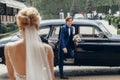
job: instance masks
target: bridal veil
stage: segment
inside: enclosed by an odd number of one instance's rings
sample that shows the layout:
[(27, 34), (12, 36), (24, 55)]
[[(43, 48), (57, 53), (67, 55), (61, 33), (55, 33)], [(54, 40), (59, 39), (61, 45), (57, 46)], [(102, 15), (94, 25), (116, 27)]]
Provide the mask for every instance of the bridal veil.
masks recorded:
[(26, 76), (27, 80), (52, 80), (52, 76), (50, 70), (49, 64), (47, 58), (47, 53), (48, 53), (46, 49), (45, 51), (45, 46), (44, 48), (43, 44), (40, 39), (36, 29), (35, 27), (26, 27), (25, 31), (26, 37), (26, 51), (27, 55), (26, 60), (27, 58), (26, 63), (26, 71), (27, 69), (26, 74)]

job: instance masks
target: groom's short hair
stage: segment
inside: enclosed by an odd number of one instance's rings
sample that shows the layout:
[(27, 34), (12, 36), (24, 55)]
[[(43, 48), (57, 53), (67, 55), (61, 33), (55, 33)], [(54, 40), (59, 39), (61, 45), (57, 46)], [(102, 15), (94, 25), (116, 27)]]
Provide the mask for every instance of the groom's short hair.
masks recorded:
[(66, 22), (70, 20), (71, 18), (73, 20), (72, 16), (67, 16), (65, 20)]

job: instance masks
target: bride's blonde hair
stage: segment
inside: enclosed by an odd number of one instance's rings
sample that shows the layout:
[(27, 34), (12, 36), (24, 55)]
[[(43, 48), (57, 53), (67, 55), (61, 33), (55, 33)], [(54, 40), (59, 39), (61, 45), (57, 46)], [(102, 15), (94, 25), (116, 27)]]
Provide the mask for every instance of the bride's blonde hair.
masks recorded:
[(36, 27), (37, 30), (39, 28), (40, 20), (40, 15), (36, 8), (32, 7), (28, 7), (30, 8), (25, 8), (19, 11), (18, 15), (17, 16), (17, 23), (19, 27), (20, 30), (24, 30), (26, 26), (27, 27)]

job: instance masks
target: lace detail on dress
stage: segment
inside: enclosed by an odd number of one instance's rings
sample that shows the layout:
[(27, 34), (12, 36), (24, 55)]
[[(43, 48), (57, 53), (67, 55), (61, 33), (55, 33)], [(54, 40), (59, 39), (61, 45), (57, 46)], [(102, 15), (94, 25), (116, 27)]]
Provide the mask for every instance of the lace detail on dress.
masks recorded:
[(21, 75), (19, 74), (15, 71), (14, 70), (15, 74), (16, 80), (26, 80), (26, 76), (25, 75)]
[(20, 75), (16, 73), (16, 80), (26, 80), (26, 76), (22, 75)]

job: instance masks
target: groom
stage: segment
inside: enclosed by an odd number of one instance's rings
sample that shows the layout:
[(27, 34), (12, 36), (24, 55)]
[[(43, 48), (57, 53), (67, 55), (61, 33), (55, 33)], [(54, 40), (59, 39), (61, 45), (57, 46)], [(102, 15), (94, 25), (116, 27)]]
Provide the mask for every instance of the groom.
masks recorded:
[(60, 35), (60, 61), (59, 65), (60, 77), (62, 79), (68, 79), (68, 77), (64, 76), (63, 70), (63, 66), (65, 58), (69, 58), (67, 57), (72, 58), (73, 58), (74, 55), (72, 51), (73, 41), (72, 42), (73, 34), (73, 28), (72, 25), (71, 27), (72, 23), (73, 20), (71, 16), (69, 17), (67, 17), (65, 21), (66, 21), (66, 24), (62, 27)]

